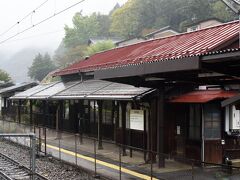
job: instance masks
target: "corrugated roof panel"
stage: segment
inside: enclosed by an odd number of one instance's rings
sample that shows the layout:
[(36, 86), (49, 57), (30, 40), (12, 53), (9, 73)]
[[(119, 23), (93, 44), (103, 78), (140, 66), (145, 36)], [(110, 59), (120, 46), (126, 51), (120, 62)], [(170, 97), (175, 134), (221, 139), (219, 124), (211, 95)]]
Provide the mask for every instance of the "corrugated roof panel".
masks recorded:
[(23, 83), (15, 85), (5, 88), (4, 88), (0, 90), (0, 94), (6, 93), (9, 92), (16, 91), (21, 89), (25, 89), (23, 88), (30, 86), (34, 86), (38, 84), (35, 82), (31, 82), (29, 83)]
[(91, 95), (95, 95), (97, 96), (101, 95), (102, 96), (107, 95), (111, 96), (112, 95), (117, 96), (115, 95), (130, 96), (135, 96), (144, 93), (144, 92), (149, 90), (149, 88), (139, 88), (129, 85), (122, 84), (118, 83), (111, 83), (110, 85), (103, 88), (91, 94)]
[(91, 80), (87, 80), (89, 81), (84, 81), (81, 83), (77, 84), (77, 85), (63, 91), (55, 95), (58, 96), (85, 96), (94, 92), (112, 83), (107, 81)]
[(165, 38), (157, 39), (143, 42), (102, 52), (96, 54), (87, 59), (74, 64), (54, 74), (57, 75), (62, 75), (76, 73), (80, 71), (85, 72), (100, 69), (116, 67), (125, 65), (130, 64), (153, 61), (162, 59), (163, 60), (182, 58), (188, 56), (198, 55), (212, 51), (226, 42), (238, 36), (239, 30), (239, 26), (238, 21), (228, 23), (188, 33), (185, 33)]
[(107, 99), (111, 100), (124, 99), (124, 100), (128, 99), (132, 99), (132, 98), (142, 94), (150, 90), (150, 88), (146, 88), (136, 87), (129, 85), (117, 83), (107, 82), (109, 81), (95, 80), (89, 80), (78, 84), (59, 93), (58, 93), (51, 97), (51, 98), (56, 99)]
[(46, 99), (66, 89), (80, 82), (78, 81), (72, 81), (70, 82), (65, 83), (61, 82), (58, 82), (54, 84), (51, 87), (51, 85), (41, 91), (38, 92), (30, 96), (29, 95), (29, 99)]
[(43, 84), (39, 84), (39, 85), (34, 87), (22, 92), (18, 93), (15, 95), (10, 98), (12, 99), (26, 99), (32, 95), (33, 95), (50, 87), (54, 85), (55, 84), (57, 83), (55, 82), (53, 83)]

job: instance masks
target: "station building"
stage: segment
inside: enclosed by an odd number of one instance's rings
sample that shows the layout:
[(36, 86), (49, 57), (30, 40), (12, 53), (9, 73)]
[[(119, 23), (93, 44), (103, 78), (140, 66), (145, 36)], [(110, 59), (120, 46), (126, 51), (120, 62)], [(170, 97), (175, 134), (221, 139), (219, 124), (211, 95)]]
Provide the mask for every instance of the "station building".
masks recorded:
[[(239, 48), (239, 22), (235, 21), (200, 30), (142, 42), (98, 53), (57, 72), (53, 75), (61, 77), (61, 81), (48, 84), (41, 84), (24, 92), (14, 95), (10, 99), (29, 106), (29, 122), (57, 129), (98, 137), (99, 141), (99, 148), (102, 148), (101, 140), (103, 138), (124, 144), (142, 148), (148, 150), (156, 151), (160, 154), (167, 154), (212, 163), (223, 163), (225, 158), (236, 159), (240, 158), (240, 137), (239, 96), (240, 53)], [(160, 167), (165, 165), (163, 156), (158, 156), (158, 163)], [(17, 113), (18, 118), (21, 122), (21, 114)]]

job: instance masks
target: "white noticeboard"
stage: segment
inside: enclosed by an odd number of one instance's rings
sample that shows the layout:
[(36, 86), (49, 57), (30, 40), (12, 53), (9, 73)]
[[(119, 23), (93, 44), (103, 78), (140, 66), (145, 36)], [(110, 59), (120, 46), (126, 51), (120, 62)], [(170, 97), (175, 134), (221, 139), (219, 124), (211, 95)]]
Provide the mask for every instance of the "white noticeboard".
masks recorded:
[(144, 129), (144, 111), (142, 110), (130, 110), (130, 129), (141, 130), (143, 131)]

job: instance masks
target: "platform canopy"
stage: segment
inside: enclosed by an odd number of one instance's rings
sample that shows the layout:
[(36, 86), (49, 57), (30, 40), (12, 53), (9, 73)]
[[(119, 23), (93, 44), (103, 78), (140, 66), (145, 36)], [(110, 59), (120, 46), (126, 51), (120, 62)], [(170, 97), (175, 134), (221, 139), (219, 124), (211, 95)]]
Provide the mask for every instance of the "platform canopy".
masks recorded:
[(183, 94), (173, 98), (174, 99), (169, 100), (170, 103), (206, 103), (214, 100), (223, 99), (229, 98), (234, 96), (238, 94), (238, 93), (234, 91), (216, 90), (197, 90), (199, 91), (194, 91)]
[(55, 81), (54, 83), (40, 84), (39, 85), (34, 87), (22, 92), (18, 93), (15, 95), (10, 98), (12, 99), (26, 99), (37, 93), (49, 88), (52, 86), (53, 86), (57, 83)]
[(45, 100), (50, 99), (54, 100), (77, 99), (95, 99), (108, 100), (106, 99), (113, 100), (127, 100), (138, 99), (147, 94), (154, 91), (154, 89), (148, 88), (139, 87), (135, 87), (130, 85), (122, 84), (99, 80), (90, 80), (86, 81), (57, 82), (46, 84), (41, 84), (35, 87), (23, 92), (17, 94), (11, 97), (11, 99), (34, 99)]
[(32, 87), (37, 85), (37, 83), (35, 82), (25, 82), (23, 83), (22, 83), (15, 85), (5, 88), (1, 89), (0, 91), (0, 95), (3, 95), (1, 96), (8, 94), (14, 94), (18, 92), (20, 92)]

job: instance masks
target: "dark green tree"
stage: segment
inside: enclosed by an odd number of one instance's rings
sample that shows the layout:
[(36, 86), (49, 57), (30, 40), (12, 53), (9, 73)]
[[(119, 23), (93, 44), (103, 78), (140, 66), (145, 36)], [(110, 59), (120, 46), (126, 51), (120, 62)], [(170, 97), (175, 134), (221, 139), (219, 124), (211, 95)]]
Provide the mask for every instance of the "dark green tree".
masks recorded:
[(120, 8), (119, 8), (112, 13), (111, 18), (111, 25), (110, 32), (117, 34), (118, 34), (123, 37), (128, 38), (135, 37), (133, 36), (138, 35), (141, 30), (139, 28), (141, 22), (140, 19), (141, 18), (140, 13), (140, 7), (138, 7), (143, 5), (139, 4), (137, 0), (129, 0), (125, 5)]
[(216, 1), (211, 4), (213, 12), (213, 16), (218, 18), (224, 21), (225, 22), (231, 20), (236, 19), (238, 18), (236, 13), (235, 13), (231, 10), (221, 1)]
[(67, 48), (65, 47), (63, 42), (62, 42), (57, 49), (54, 54), (53, 59), (54, 63), (59, 67), (66, 67), (67, 65), (76, 61), (83, 58), (84, 57), (84, 53), (86, 49), (87, 45), (78, 45), (74, 47), (70, 48)]
[(170, 26), (176, 29), (181, 30), (183, 25), (211, 18), (217, 18), (225, 22), (230, 20), (235, 19), (236, 15), (229, 11), (226, 7), (221, 1), (217, 0), (129, 0), (126, 4), (112, 12), (111, 17), (111, 26), (110, 31), (120, 35), (126, 38), (139, 36), (144, 31), (148, 29), (157, 29), (161, 28), (165, 26)]
[(97, 37), (99, 34), (100, 25), (97, 19), (97, 14), (95, 13), (89, 16), (84, 16), (80, 13), (76, 13), (73, 18), (72, 20), (73, 24), (73, 27), (65, 26), (65, 31), (64, 44), (66, 48), (70, 48), (75, 47), (79, 45), (87, 44), (88, 39), (91, 38)]
[(9, 74), (5, 71), (1, 69), (0, 70), (0, 81), (7, 82), (11, 81), (11, 78)]
[(28, 76), (35, 80), (41, 81), (47, 74), (55, 69), (57, 69), (51, 60), (51, 59), (48, 53), (44, 54), (46, 55), (41, 55), (39, 52), (38, 56), (37, 54), (33, 60), (32, 66), (30, 67), (29, 68), (28, 72)]

